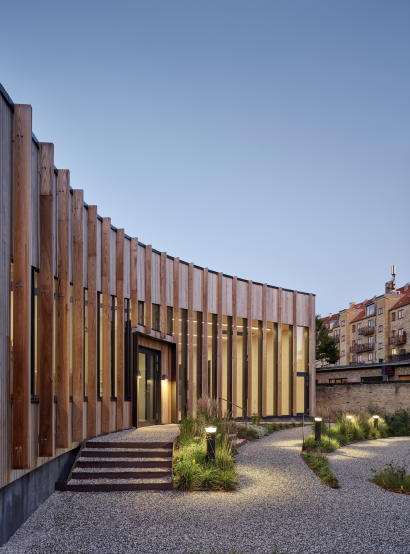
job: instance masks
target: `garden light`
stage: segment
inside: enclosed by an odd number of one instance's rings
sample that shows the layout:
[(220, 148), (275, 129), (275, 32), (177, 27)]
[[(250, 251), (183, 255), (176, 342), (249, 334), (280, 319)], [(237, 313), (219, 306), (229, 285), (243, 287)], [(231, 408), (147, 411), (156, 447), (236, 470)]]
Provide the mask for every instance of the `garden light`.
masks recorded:
[(315, 442), (319, 444), (321, 439), (321, 426), (322, 418), (320, 417), (316, 417), (314, 418), (315, 422)]
[(379, 415), (374, 415), (373, 417), (374, 423), (374, 427), (377, 428), (378, 428), (379, 419)]
[(352, 421), (353, 417), (352, 415), (347, 415), (346, 418), (350, 421)]
[(208, 460), (211, 461), (215, 461), (215, 445), (216, 427), (207, 427), (205, 428), (207, 435), (207, 452)]

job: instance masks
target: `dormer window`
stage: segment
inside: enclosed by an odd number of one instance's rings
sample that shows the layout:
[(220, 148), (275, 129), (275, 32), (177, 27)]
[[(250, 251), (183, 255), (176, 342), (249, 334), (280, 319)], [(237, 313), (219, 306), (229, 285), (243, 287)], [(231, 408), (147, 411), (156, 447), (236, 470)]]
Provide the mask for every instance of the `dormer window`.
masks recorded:
[(366, 307), (366, 317), (372, 316), (372, 315), (376, 314), (376, 304), (374, 303), (367, 306)]

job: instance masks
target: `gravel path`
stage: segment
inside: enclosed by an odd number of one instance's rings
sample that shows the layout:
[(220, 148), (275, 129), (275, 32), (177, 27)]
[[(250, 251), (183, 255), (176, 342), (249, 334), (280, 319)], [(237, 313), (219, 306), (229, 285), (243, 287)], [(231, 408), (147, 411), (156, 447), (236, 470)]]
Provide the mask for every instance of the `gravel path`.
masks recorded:
[(410, 554), (410, 497), (388, 492), (367, 481), (373, 468), (383, 467), (393, 459), (402, 462), (410, 450), (410, 438), (399, 438), (365, 442), (346, 447), (331, 455), (331, 466), (340, 479), (341, 488), (337, 490), (326, 487), (305, 464), (300, 456), (302, 431), (299, 427), (278, 432), (242, 447), (237, 459), (241, 488), (233, 493), (185, 493), (163, 492), (101, 493), (54, 493), (0, 550), (0, 554), (35, 553), (90, 553), (187, 554), (193, 552), (208, 553), (214, 551), (229, 552), (234, 549), (248, 553), (273, 553), (276, 545), (280, 552), (292, 554)]

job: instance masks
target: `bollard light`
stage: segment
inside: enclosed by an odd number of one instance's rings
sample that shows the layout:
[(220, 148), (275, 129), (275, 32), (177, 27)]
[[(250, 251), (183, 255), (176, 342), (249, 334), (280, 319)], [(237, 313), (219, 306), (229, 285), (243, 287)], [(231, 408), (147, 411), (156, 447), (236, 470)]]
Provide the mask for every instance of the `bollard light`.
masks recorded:
[(346, 417), (349, 421), (350, 423), (352, 421), (353, 417), (352, 415), (347, 415)]
[(322, 418), (320, 417), (316, 417), (314, 418), (315, 422), (315, 441), (318, 445), (320, 443), (321, 437), (321, 426)]
[(378, 428), (379, 420), (379, 415), (375, 415), (373, 416), (374, 426), (376, 428)]
[(207, 452), (208, 460), (211, 461), (215, 461), (215, 445), (216, 427), (206, 427), (205, 429), (206, 431), (207, 437)]

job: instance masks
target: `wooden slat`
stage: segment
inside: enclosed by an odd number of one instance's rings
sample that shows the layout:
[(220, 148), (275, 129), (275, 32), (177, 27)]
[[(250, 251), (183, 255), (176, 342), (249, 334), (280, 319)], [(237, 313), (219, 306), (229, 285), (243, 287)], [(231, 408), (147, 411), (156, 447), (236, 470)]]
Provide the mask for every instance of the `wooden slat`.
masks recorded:
[(283, 303), (282, 292), (282, 287), (279, 287), (278, 292), (278, 346), (278, 350), (277, 389), (277, 400), (278, 398), (277, 406), (278, 416), (282, 416), (282, 310)]
[(138, 253), (138, 238), (131, 238), (131, 250), (130, 269), (131, 275), (130, 279), (131, 287), (131, 322), (132, 328), (137, 328), (138, 324), (138, 271), (137, 267)]
[(13, 219), (14, 251), (13, 334), (13, 381), (12, 434), (12, 468), (17, 469), (30, 469), (30, 324), (30, 199), (32, 110), (30, 105), (15, 105), (14, 118), (14, 199)]
[(315, 297), (313, 294), (309, 294), (309, 319), (310, 323), (309, 332), (309, 350), (310, 348), (309, 357), (310, 357), (309, 364), (309, 396), (310, 394), (309, 403), (309, 416), (316, 416), (316, 370), (315, 366), (316, 356), (316, 333), (315, 310)]
[(252, 416), (252, 281), (248, 281), (247, 294), (247, 329), (248, 335), (247, 339), (248, 345), (248, 366), (247, 370), (248, 382), (248, 400), (246, 409), (248, 410), (248, 417)]
[(103, 359), (102, 363), (103, 379), (101, 423), (102, 434), (110, 433), (109, 423), (110, 419), (111, 376), (111, 341), (110, 302), (110, 246), (111, 218), (105, 217), (102, 222), (102, 265), (101, 269), (102, 279), (103, 324)]
[(188, 410), (189, 414), (193, 414), (194, 402), (194, 395), (193, 380), (194, 372), (193, 368), (194, 364), (194, 311), (193, 307), (194, 289), (194, 264), (190, 262), (188, 269)]
[[(217, 381), (217, 398), (223, 398), (223, 393), (222, 395), (223, 390), (222, 386), (223, 380), (223, 319), (223, 273), (219, 271), (218, 276), (217, 308), (218, 312), (218, 339), (217, 370), (218, 374)], [(222, 402), (220, 401), (219, 405), (222, 411)]]
[(263, 342), (262, 349), (263, 347), (262, 364), (262, 416), (266, 418), (267, 392), (267, 285), (265, 282), (262, 289), (262, 313), (263, 335)]
[(54, 336), (54, 273), (53, 242), (53, 218), (54, 214), (53, 195), (54, 147), (52, 143), (40, 143), (40, 261), (39, 284), (40, 288), (39, 307), (38, 345), (39, 349), (39, 457), (51, 457), (54, 453), (53, 441), (54, 435), (54, 416), (53, 412), (54, 402), (54, 375), (53, 358)]
[(162, 252), (160, 262), (160, 293), (161, 315), (161, 338), (165, 339), (167, 330), (167, 313), (166, 294), (167, 272), (166, 274), (167, 264), (167, 256), (166, 252)]
[(152, 253), (152, 245), (147, 245), (145, 251), (145, 303), (146, 310), (145, 317), (145, 330), (146, 334), (151, 334), (152, 324), (151, 318), (152, 314), (151, 287), (151, 279), (152, 267), (151, 263)]
[(208, 387), (208, 268), (204, 268), (203, 273), (203, 371), (202, 396), (204, 397), (209, 395)]
[(179, 406), (179, 337), (179, 257), (174, 258), (173, 272), (174, 290), (173, 308), (174, 322), (173, 328), (174, 336), (174, 340), (176, 347), (175, 351), (176, 355), (176, 381), (175, 386), (176, 390), (174, 398), (175, 402), (176, 418), (175, 422), (178, 422)]
[(238, 404), (237, 399), (237, 278), (235, 275), (232, 282), (232, 334), (233, 332), (232, 341), (232, 398), (233, 406), (231, 407), (233, 416), (235, 419), (237, 416), (237, 406), (234, 404)]
[(292, 389), (292, 413), (295, 417), (297, 413), (297, 292), (295, 289), (293, 292), (293, 343), (292, 347), (293, 351), (292, 362), (292, 379), (291, 383)]
[(74, 190), (73, 193), (73, 371), (73, 406), (72, 410), (73, 428), (73, 442), (81, 442), (83, 439), (83, 355), (84, 350), (83, 343), (84, 314), (83, 305), (83, 251), (84, 247), (83, 240), (83, 190)]
[(97, 206), (88, 206), (88, 305), (88, 390), (87, 394), (88, 398), (87, 411), (87, 437), (97, 437)]
[(116, 414), (116, 429), (119, 431), (124, 429), (124, 229), (117, 229), (117, 269), (116, 273), (117, 281), (117, 391)]
[(69, 430), (69, 382), (70, 378), (69, 357), (70, 289), (69, 266), (69, 214), (70, 174), (69, 170), (58, 170), (58, 279), (57, 324), (57, 353), (56, 376), (57, 416), (57, 448), (69, 448), (70, 437)]

